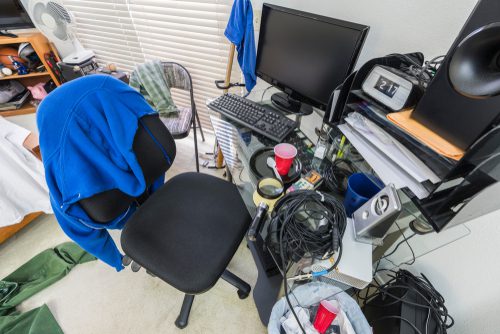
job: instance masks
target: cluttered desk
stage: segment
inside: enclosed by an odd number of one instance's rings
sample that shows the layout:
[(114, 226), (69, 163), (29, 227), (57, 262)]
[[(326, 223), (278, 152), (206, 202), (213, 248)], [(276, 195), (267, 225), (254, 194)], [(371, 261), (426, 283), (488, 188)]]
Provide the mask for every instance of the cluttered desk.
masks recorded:
[[(207, 102), (217, 141), (225, 159), (228, 176), (237, 186), (254, 220), (247, 235), (248, 244), (260, 273), (253, 294), (262, 322), (268, 325), (269, 333), (307, 333), (311, 327), (321, 333), (343, 333), (328, 316), (330, 307), (340, 306), (348, 308), (347, 318), (356, 318), (355, 311), (339, 301), (349, 295), (356, 296), (370, 325), (377, 333), (444, 332), (454, 323), (438, 294), (426, 277), (416, 277), (399, 266), (412, 264), (417, 256), (407, 240), (414, 237), (445, 230), (464, 222), (459, 213), (477, 194), (499, 180), (498, 146), (500, 131), (490, 114), (480, 119), (460, 111), (473, 125), (465, 133), (449, 131), (450, 123), (444, 115), (449, 112), (446, 100), (437, 100), (437, 94), (448, 94), (456, 105), (468, 97), (467, 103), (487, 109), (489, 105), (460, 90), (461, 65), (454, 55), (460, 36), (448, 54), (425, 61), (422, 53), (394, 54), (370, 60), (354, 72), (357, 59), (369, 30), (366, 26), (265, 4), (263, 8), (256, 68), (257, 76), (271, 86), (245, 98), (234, 94), (226, 94)], [(378, 297), (382, 291), (389, 291), (393, 285), (417, 292), (398, 295), (393, 303), (403, 306), (380, 313), (371, 306), (387, 302)], [(403, 243), (411, 249), (413, 259), (399, 264), (383, 265), (388, 248), (393, 255)], [(304, 134), (296, 116), (305, 116), (301, 123), (307, 123), (313, 108), (324, 118), (317, 125), (316, 139)], [(279, 313), (274, 305), (283, 284), (285, 296)], [(429, 312), (407, 305), (430, 302)], [(376, 292), (360, 298), (359, 291), (372, 287)], [(263, 98), (270, 88), (280, 90), (267, 101)], [(391, 278), (380, 284), (376, 279), (385, 271)], [(352, 322), (356, 333), (364, 333), (363, 324)], [(472, 31), (475, 23), (469, 22), (462, 34)], [(457, 239), (468, 234), (455, 229)], [(422, 252), (427, 253), (443, 245), (434, 245)], [(454, 80), (445, 87), (447, 75)], [(470, 38), (483, 38), (473, 31)], [(436, 111), (435, 117), (427, 111), (431, 108)]]

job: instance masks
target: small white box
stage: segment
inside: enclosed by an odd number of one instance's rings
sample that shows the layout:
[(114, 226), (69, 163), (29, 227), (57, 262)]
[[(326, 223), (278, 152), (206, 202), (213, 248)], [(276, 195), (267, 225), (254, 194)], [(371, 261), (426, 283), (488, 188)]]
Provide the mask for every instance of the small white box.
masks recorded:
[[(345, 233), (344, 233), (342, 246), (343, 246), (341, 259), (336, 269), (323, 276), (350, 286), (360, 289), (364, 288), (373, 280), (372, 265), (372, 254), (373, 246), (368, 244), (355, 241), (355, 239), (352, 219), (348, 218)], [(331, 266), (331, 262), (328, 260), (322, 260), (314, 263), (311, 268), (316, 272), (327, 269)]]

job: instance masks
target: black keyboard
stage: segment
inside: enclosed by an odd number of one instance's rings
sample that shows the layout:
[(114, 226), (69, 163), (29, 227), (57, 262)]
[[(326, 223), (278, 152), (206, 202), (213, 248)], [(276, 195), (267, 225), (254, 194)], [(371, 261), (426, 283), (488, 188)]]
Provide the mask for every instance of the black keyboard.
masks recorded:
[(277, 142), (282, 142), (287, 135), (296, 128), (298, 123), (284, 116), (278, 111), (263, 107), (256, 103), (236, 95), (232, 94), (226, 94), (209, 103), (208, 107), (220, 113), (230, 119), (260, 134)]

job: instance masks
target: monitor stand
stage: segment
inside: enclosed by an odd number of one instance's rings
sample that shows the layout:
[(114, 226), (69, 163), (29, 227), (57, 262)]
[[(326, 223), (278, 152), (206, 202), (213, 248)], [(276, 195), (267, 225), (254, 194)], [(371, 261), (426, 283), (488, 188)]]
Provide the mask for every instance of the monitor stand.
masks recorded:
[(6, 30), (2, 31), (0, 31), (0, 36), (10, 37), (13, 38), (17, 38), (18, 36), (12, 33), (10, 33)]
[(313, 108), (309, 105), (301, 102), (292, 98), (288, 94), (280, 92), (281, 93), (276, 93), (271, 96), (271, 100), (274, 106), (283, 111), (287, 113), (301, 115), (299, 116), (305, 115), (309, 115), (313, 112)]

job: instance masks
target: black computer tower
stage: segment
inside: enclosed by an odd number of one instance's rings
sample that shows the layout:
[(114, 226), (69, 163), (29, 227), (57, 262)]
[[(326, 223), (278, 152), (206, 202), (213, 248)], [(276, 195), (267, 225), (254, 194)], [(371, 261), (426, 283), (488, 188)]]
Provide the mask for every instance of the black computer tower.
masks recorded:
[(415, 334), (416, 332), (412, 326), (413, 325), (422, 333), (437, 333), (438, 329), (436, 321), (428, 312), (427, 308), (411, 305), (416, 304), (426, 305), (425, 299), (416, 292), (409, 289), (401, 288), (399, 289), (395, 288), (390, 290), (390, 292), (408, 303), (404, 303), (388, 295), (379, 295), (375, 298), (371, 300), (364, 306), (363, 311), (370, 325), (372, 326), (374, 334)]

